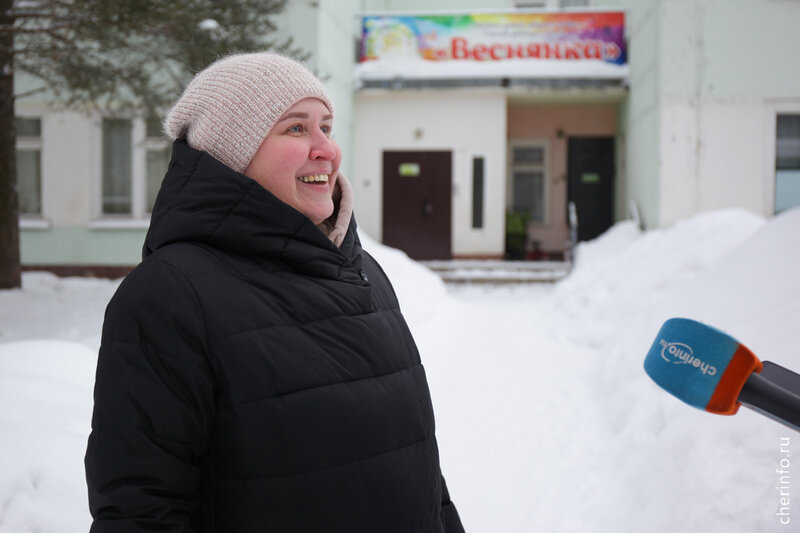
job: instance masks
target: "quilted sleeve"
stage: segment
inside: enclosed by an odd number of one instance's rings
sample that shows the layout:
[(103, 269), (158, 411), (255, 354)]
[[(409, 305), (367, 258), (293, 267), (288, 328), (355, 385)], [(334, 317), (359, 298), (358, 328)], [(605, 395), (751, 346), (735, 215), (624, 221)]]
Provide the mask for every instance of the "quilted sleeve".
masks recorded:
[(442, 476), (442, 518), (445, 533), (464, 533), (464, 529), (462, 525), (457, 511), (455, 506), (451, 500), (444, 478)]
[(199, 465), (206, 450), (214, 412), (214, 381), (207, 346), (207, 335), (199, 302), (189, 281), (166, 263), (151, 261), (131, 273), (121, 285), (107, 309), (97, 367), (92, 424), (85, 460), (90, 510), (93, 517), (91, 533), (166, 532), (191, 532), (190, 523), (198, 504)]

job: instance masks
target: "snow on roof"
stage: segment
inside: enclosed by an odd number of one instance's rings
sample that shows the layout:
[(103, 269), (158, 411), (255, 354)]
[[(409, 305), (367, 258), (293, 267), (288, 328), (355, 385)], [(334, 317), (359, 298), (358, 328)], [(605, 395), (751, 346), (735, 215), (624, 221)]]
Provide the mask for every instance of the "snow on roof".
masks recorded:
[(619, 65), (599, 60), (583, 60), (579, 61), (552, 59), (510, 59), (499, 61), (456, 60), (444, 61), (431, 61), (420, 58), (406, 57), (397, 57), (389, 59), (383, 58), (357, 64), (355, 68), (355, 77), (360, 80), (425, 79), (525, 78), (561, 78), (565, 79), (586, 78), (624, 81), (628, 79), (629, 69), (628, 65)]

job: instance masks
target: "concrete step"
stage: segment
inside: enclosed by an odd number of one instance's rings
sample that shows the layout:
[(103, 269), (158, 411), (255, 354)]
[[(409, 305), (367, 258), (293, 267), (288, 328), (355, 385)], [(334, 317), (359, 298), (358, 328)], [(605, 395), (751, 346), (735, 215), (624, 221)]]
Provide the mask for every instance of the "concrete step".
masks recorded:
[(569, 274), (571, 266), (568, 262), (556, 261), (513, 261), (491, 260), (435, 260), (419, 262), (437, 273), (447, 283), (479, 283), (496, 284), (519, 283), (551, 283), (561, 280)]

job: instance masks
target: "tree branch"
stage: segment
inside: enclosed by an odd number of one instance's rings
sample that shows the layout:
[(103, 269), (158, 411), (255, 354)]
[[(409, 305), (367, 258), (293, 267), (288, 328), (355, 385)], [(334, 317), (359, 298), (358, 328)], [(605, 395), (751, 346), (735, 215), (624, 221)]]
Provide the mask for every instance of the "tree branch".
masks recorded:
[[(29, 28), (22, 28), (22, 27), (12, 30), (14, 33), (21, 34), (50, 33), (57, 30), (70, 29), (74, 26), (70, 23), (65, 23), (57, 25), (41, 27)], [(7, 31), (9, 30), (4, 30), (0, 29), (0, 31)]]
[(34, 95), (43, 92), (47, 90), (47, 89), (48, 88), (43, 86), (36, 89), (29, 90), (22, 93), (17, 93), (14, 95), (15, 99), (19, 99)]

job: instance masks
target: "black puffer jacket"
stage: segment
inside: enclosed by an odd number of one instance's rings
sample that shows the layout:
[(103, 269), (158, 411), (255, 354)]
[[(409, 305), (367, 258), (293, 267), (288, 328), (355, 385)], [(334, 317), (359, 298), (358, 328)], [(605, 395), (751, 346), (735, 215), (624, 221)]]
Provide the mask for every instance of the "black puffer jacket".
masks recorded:
[(142, 263), (125, 279), (107, 309), (97, 371), (94, 413), (86, 460), (93, 533), (150, 531), (235, 533), (304, 532), (434, 533), (463, 531), (441, 476), (430, 397), (419, 356), (390, 284), (376, 262), (361, 250), (353, 222), (339, 249), (303, 215), (279, 201), (255, 182), (227, 168), (207, 154), (176, 142), (170, 167), (157, 201)]

